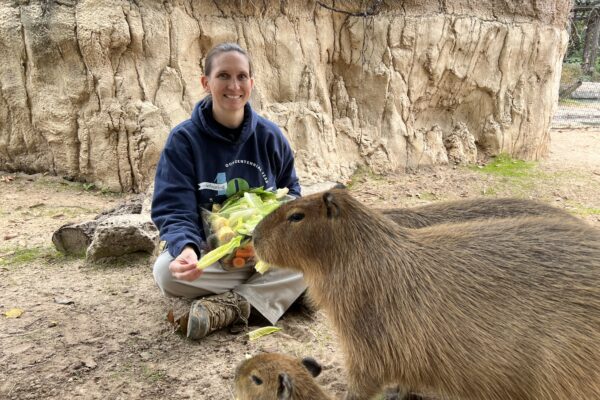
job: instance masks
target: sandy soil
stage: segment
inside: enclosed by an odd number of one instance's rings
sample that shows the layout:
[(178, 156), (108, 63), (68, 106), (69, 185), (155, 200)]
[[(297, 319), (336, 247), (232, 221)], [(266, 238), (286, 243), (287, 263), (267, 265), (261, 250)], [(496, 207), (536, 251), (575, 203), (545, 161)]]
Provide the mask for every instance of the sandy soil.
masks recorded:
[[(341, 355), (337, 352), (335, 337), (321, 312), (310, 313), (301, 308), (294, 309), (278, 323), (282, 331), (252, 342), (244, 335), (233, 336), (225, 332), (219, 332), (200, 342), (189, 341), (174, 333), (165, 318), (170, 308), (181, 309), (186, 303), (162, 298), (153, 282), (150, 267), (152, 260), (147, 257), (130, 258), (111, 264), (91, 265), (80, 259), (62, 257), (52, 249), (51, 234), (65, 222), (89, 220), (102, 210), (113, 207), (126, 197), (85, 190), (81, 185), (42, 175), (31, 176), (0, 173), (0, 388), (0, 399), (80, 398), (89, 399), (233, 399), (232, 388), (234, 366), (247, 355), (262, 351), (282, 351), (300, 356), (311, 355), (325, 366), (319, 382), (338, 397), (344, 392), (345, 381)], [(528, 177), (514, 178), (485, 173), (483, 169), (447, 166), (424, 169), (415, 174), (379, 177), (367, 174), (357, 174), (350, 189), (365, 203), (382, 206), (407, 206), (448, 199), (488, 196), (514, 196), (538, 199), (568, 210), (600, 229), (600, 128), (576, 130), (554, 130), (552, 149), (549, 159), (539, 162)], [(14, 308), (25, 310), (19, 319), (6, 318), (4, 313)]]

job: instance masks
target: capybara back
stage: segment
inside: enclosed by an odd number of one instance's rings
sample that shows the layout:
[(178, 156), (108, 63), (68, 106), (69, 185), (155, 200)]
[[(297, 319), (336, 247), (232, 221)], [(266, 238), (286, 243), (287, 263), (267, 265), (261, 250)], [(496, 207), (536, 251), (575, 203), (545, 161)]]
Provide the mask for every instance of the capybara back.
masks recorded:
[(313, 299), (328, 315), (338, 335), (349, 373), (349, 399), (367, 399), (387, 385), (397, 384), (418, 393), (434, 393), (450, 399), (523, 400), (600, 399), (600, 232), (582, 221), (540, 216), (498, 219), (492, 225), (486, 221), (444, 224), (418, 229), (403, 228), (358, 202), (346, 191), (332, 190), (289, 202), (263, 219), (254, 232), (255, 248), (259, 258), (269, 263), (302, 271)]

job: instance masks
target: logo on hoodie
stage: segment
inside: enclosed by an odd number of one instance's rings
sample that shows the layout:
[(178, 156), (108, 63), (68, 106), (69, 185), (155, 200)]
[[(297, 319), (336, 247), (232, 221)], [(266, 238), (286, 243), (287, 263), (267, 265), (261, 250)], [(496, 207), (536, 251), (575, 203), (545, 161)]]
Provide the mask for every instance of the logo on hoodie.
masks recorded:
[(248, 183), (245, 179), (241, 178), (235, 178), (227, 182), (226, 173), (218, 173), (216, 177), (214, 182), (203, 182), (199, 183), (199, 190), (210, 190), (217, 191), (217, 195), (225, 195), (228, 197), (242, 190), (248, 190), (250, 187)]
[[(225, 172), (218, 172), (213, 182), (203, 182), (199, 183), (199, 190), (209, 190), (218, 191), (217, 195), (223, 195), (230, 196), (242, 190), (246, 190), (250, 188), (248, 182), (242, 178), (235, 178), (227, 182), (227, 177)], [(226, 169), (239, 164), (253, 167), (257, 169), (265, 182), (266, 187), (269, 183), (269, 179), (260, 165), (254, 162), (246, 160), (235, 160), (225, 164)]]

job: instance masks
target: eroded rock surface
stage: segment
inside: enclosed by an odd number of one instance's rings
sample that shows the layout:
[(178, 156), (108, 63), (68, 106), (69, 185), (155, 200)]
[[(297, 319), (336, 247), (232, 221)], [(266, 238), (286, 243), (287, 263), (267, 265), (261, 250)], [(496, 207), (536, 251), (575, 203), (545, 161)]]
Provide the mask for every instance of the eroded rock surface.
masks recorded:
[(101, 221), (96, 228), (90, 246), (87, 248), (86, 257), (87, 261), (96, 261), (100, 259), (111, 257), (117, 257), (138, 252), (142, 252), (153, 254), (157, 248), (159, 241), (159, 237), (158, 230), (152, 222), (149, 215), (145, 214), (128, 214), (112, 216)]
[[(241, 2), (178, 0), (79, 0), (44, 1), (5, 0), (0, 3), (0, 169), (33, 172), (46, 171), (90, 182), (106, 189), (143, 191), (151, 181), (158, 156), (171, 127), (188, 117), (195, 102), (204, 95), (199, 82), (205, 54), (216, 42), (237, 41), (252, 54), (257, 85), (251, 102), (260, 112), (280, 125), (296, 150), (298, 174), (305, 183), (349, 177), (358, 164), (367, 164), (377, 172), (405, 170), (432, 163), (471, 162), (479, 156), (506, 152), (523, 159), (538, 159), (548, 153), (550, 121), (556, 105), (561, 65), (567, 42), (565, 24), (570, 6), (570, 0), (484, 1), (477, 3), (467, 0), (334, 2), (341, 11), (333, 11), (316, 2), (281, 2), (272, 0)], [(371, 16), (349, 16), (367, 11)]]

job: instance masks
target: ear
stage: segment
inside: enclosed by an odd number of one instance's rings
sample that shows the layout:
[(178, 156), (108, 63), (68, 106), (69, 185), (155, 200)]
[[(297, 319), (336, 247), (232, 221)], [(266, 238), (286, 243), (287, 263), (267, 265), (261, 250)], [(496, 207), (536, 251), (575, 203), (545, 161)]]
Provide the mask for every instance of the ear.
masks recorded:
[(323, 200), (325, 204), (327, 211), (327, 216), (329, 219), (338, 217), (339, 215), (339, 208), (335, 201), (334, 195), (330, 192), (327, 192), (323, 194)]
[(280, 373), (278, 379), (279, 377), (279, 386), (277, 392), (277, 400), (291, 400), (293, 392), (293, 387), (291, 379), (286, 373)]
[(201, 76), (201, 83), (204, 90), (208, 93), (210, 93), (210, 88), (208, 84), (208, 77), (204, 76)]
[(309, 372), (313, 377), (317, 377), (321, 373), (322, 369), (321, 365), (313, 358), (311, 357), (304, 357), (301, 362), (304, 366)]

